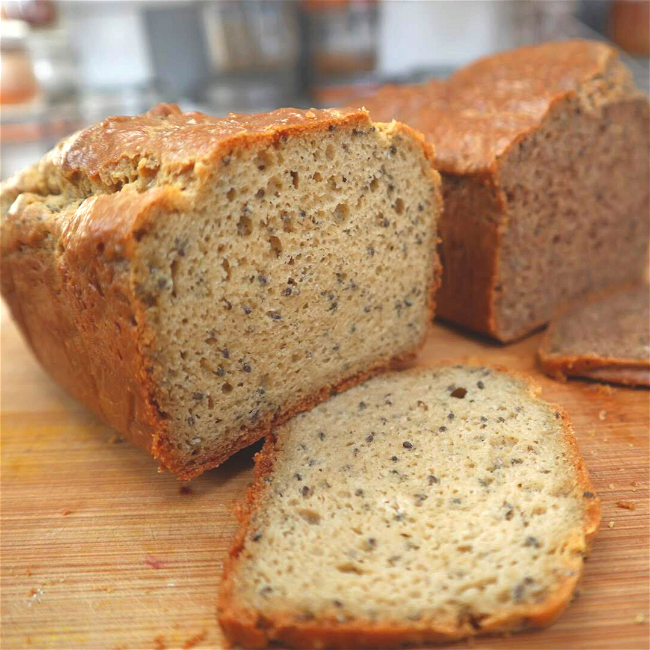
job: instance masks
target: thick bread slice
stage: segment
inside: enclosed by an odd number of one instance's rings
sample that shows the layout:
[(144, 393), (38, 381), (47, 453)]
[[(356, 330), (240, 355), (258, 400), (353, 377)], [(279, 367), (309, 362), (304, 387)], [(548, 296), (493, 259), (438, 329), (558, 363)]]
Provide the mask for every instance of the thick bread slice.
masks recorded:
[(550, 624), (567, 605), (582, 574), (583, 562), (600, 520), (600, 507), (578, 451), (569, 419), (562, 409), (537, 397), (538, 389), (523, 378), (488, 368), (448, 365), (381, 376), (336, 397), (280, 427), (257, 458), (256, 475), (224, 575), (219, 605), (220, 623), (230, 640), (258, 648), (276, 640), (298, 647), (370, 647), (459, 638), (486, 632), (500, 632)]
[(185, 479), (218, 464), (295, 413), (413, 353), (422, 341), (431, 318), (440, 268), (435, 252), (437, 219), (441, 203), (438, 174), (431, 168), (432, 150), (417, 134), (401, 124), (373, 124), (364, 110), (330, 111), (284, 109), (261, 115), (231, 115), (220, 119), (162, 104), (143, 116), (110, 118), (64, 140), (39, 163), (2, 185), (2, 291), (15, 319), (43, 366), (77, 399)]
[(543, 370), (551, 376), (562, 379), (568, 376), (578, 376), (605, 381), (630, 385), (650, 385), (650, 287), (644, 282), (625, 287), (621, 287), (596, 294), (561, 309), (551, 322), (542, 340), (539, 355)]

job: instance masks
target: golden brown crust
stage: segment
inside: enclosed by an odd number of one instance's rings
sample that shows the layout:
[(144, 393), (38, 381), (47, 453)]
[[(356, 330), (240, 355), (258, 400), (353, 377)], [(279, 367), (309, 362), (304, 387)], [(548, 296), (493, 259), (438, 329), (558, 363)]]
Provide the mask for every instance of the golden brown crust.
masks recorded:
[[(494, 287), (498, 273), (498, 250), (505, 225), (502, 218), (505, 202), (500, 189), (495, 185), (493, 177), (488, 174), (478, 174), (462, 178), (447, 175), (443, 184), (444, 214), (439, 226), (442, 243), (439, 249), (443, 271), (443, 281), (439, 291), (437, 317), (461, 324), (475, 331), (497, 337), (496, 318), (494, 300)], [(466, 235), (472, 231), (472, 238)], [(450, 270), (445, 276), (444, 269)]]
[(587, 369), (581, 371), (581, 376), (591, 379), (631, 386), (646, 386), (650, 387), (650, 368), (622, 367), (605, 367), (601, 368)]
[(55, 221), (44, 204), (35, 202), (3, 222), (2, 292), (18, 325), (41, 363), (73, 396), (139, 446), (155, 452), (158, 436), (163, 426), (151, 398), (151, 388), (140, 341), (148, 336), (142, 326), (141, 308), (134, 293), (129, 272), (129, 260), (135, 243), (133, 233), (149, 211), (169, 207), (179, 200), (177, 191), (157, 189), (140, 194), (99, 195), (88, 199), (77, 208), (70, 208)]
[(590, 378), (630, 385), (650, 385), (650, 362), (615, 358), (594, 357), (573, 355), (561, 356), (546, 356), (546, 333), (542, 340), (542, 346), (539, 352), (539, 358), (543, 370), (547, 375), (560, 380), (565, 380), (570, 376)]
[[(139, 236), (160, 213), (186, 212), (191, 209), (193, 195), (185, 188), (207, 174), (207, 160), (225, 156), (235, 147), (274, 141), (289, 134), (326, 129), (331, 125), (370, 124), (367, 112), (361, 110), (329, 111), (284, 109), (260, 116), (229, 116), (221, 120), (196, 113), (182, 114), (176, 106), (160, 105), (145, 115), (128, 118), (110, 118), (63, 141), (39, 163), (2, 184), (2, 292), (19, 327), (42, 365), (67, 391), (124, 436), (159, 459), (162, 465), (187, 480), (225, 461), (231, 454), (265, 436), (274, 426), (326, 399), (331, 393), (349, 387), (403, 359), (415, 355), (416, 349), (396, 358), (379, 359), (373, 368), (338, 382), (263, 419), (253, 428), (241, 433), (237, 445), (218, 455), (197, 457), (191, 466), (181, 459), (172, 444), (167, 419), (158, 407), (157, 387), (153, 379), (151, 352), (155, 347), (154, 334), (145, 327), (146, 296), (140, 295), (136, 272)], [(435, 254), (432, 262), (429, 322), (433, 313), (433, 296), (439, 283), (440, 268)], [(397, 124), (393, 127), (420, 141), (428, 161), (433, 160), (433, 148), (407, 126)], [(438, 195), (439, 175), (431, 168), (431, 176)]]
[[(540, 603), (516, 607), (501, 615), (482, 620), (479, 630), (471, 621), (443, 621), (435, 624), (423, 622), (403, 626), (368, 620), (342, 623), (334, 619), (299, 620), (282, 611), (270, 618), (248, 608), (234, 600), (239, 557), (244, 547), (253, 513), (261, 505), (267, 485), (265, 478), (271, 476), (276, 456), (275, 438), (270, 436), (256, 457), (254, 482), (248, 489), (245, 500), (236, 510), (240, 525), (225, 563), (218, 604), (219, 621), (230, 643), (251, 647), (265, 647), (273, 641), (279, 641), (296, 648), (313, 648), (322, 647), (353, 648), (384, 647), (458, 639), (479, 634), (501, 633), (550, 625), (562, 612), (568, 604), (581, 577), (582, 563), (578, 572), (565, 578), (556, 591)], [(595, 495), (586, 467), (578, 449), (570, 419), (562, 407), (551, 403), (546, 403), (562, 421), (564, 436), (577, 476), (577, 491), (584, 493), (585, 506), (582, 530), (571, 536), (570, 543), (576, 544), (576, 550), (588, 554), (601, 520), (600, 501)], [(493, 365), (493, 369), (516, 377), (527, 385), (531, 396), (538, 396), (541, 391), (529, 376)], [(443, 361), (429, 366), (455, 365), (458, 361)], [(420, 367), (405, 372), (419, 372)], [(581, 538), (585, 546), (581, 549)]]
[(7, 190), (56, 195), (63, 190), (71, 195), (84, 198), (97, 191), (113, 193), (120, 190), (125, 183), (137, 183), (142, 190), (156, 185), (175, 184), (185, 188), (194, 180), (200, 180), (208, 171), (207, 164), (227, 154), (228, 149), (243, 144), (251, 144), (316, 129), (322, 129), (331, 124), (341, 125), (368, 121), (367, 112), (357, 109), (327, 110), (286, 108), (254, 115), (230, 114), (222, 119), (196, 112), (183, 113), (176, 105), (160, 104), (143, 115), (110, 117), (63, 140), (34, 167), (20, 174), (3, 188), (3, 195)]
[(357, 100), (369, 110), (373, 119), (384, 121), (397, 118), (421, 132), (436, 145), (436, 167), (443, 173), (466, 175), (495, 171), (498, 158), (542, 123), (553, 106), (564, 99), (575, 94), (586, 83), (593, 82), (592, 94), (601, 91), (614, 97), (631, 92), (630, 82), (623, 72), (619, 72), (620, 86), (609, 85), (598, 77), (618, 60), (616, 51), (605, 44), (593, 41), (576, 40), (528, 46), (483, 58), (459, 70), (446, 81), (434, 80), (415, 86), (385, 86), (371, 97)]
[(314, 109), (306, 110), (287, 108), (259, 114), (230, 114), (224, 118), (217, 118), (198, 112), (182, 112), (176, 105), (160, 104), (144, 114), (132, 117), (111, 117), (77, 133), (55, 150), (51, 162), (69, 174), (79, 172), (91, 177), (103, 177), (105, 172), (118, 168), (124, 161), (147, 160), (158, 164), (160, 169), (189, 167), (211, 159), (240, 136), (270, 138), (276, 133), (288, 134), (313, 129), (315, 124), (322, 127), (332, 123), (340, 124), (344, 118), (363, 117), (363, 112), (352, 110), (331, 111)]
[[(325, 130), (331, 125), (370, 124), (368, 113), (363, 109), (319, 110), (282, 109), (258, 115), (230, 115), (224, 118), (216, 118), (199, 113), (182, 113), (175, 105), (161, 104), (144, 114), (131, 117), (110, 117), (63, 140), (38, 163), (2, 183), (3, 254), (23, 244), (27, 223), (19, 219), (21, 211), (31, 204), (54, 204), (57, 211), (89, 198), (98, 193), (118, 194), (127, 182), (140, 192), (158, 187), (193, 191), (193, 183), (204, 181), (209, 171), (208, 164), (224, 157), (233, 147), (273, 142), (281, 138), (314, 130)], [(116, 218), (116, 237), (124, 234), (129, 225), (128, 214)], [(58, 220), (48, 209), (40, 216), (34, 215), (33, 222), (44, 221), (43, 228), (47, 229), (47, 222)], [(5, 222), (11, 208), (14, 223), (21, 226), (8, 231)], [(110, 236), (110, 223), (105, 233)]]

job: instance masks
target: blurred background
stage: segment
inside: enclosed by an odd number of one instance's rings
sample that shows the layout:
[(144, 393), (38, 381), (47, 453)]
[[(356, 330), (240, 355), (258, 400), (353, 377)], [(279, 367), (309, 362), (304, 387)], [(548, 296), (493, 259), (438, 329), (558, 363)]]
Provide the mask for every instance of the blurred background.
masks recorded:
[(545, 40), (585, 37), (612, 42), (621, 50), (642, 88), (648, 91), (649, 0), (127, 0), (0, 0), (1, 73), (0, 78), (0, 173), (2, 178), (35, 161), (64, 135), (109, 115), (139, 113), (162, 101), (178, 103), (183, 109), (201, 110), (218, 116), (233, 112), (258, 112), (281, 106), (333, 106), (342, 103), (352, 91), (370, 91), (382, 82), (414, 82), (433, 76), (445, 77), (459, 66), (487, 53)]

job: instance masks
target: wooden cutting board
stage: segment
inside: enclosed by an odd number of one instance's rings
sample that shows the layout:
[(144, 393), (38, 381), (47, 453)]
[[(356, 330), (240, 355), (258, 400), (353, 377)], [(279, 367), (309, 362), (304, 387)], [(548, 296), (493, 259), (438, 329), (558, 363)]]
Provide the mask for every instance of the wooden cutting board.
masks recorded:
[[(220, 648), (225, 645), (214, 614), (222, 564), (237, 525), (232, 509), (251, 479), (254, 448), (242, 452), (222, 466), (185, 485), (168, 473), (158, 473), (156, 462), (126, 443), (120, 443), (114, 434), (59, 389), (38, 366), (4, 311), (2, 318), (1, 624), (2, 648), (129, 649)], [(535, 374), (547, 398), (564, 406), (572, 417), (580, 446), (602, 501), (603, 520), (578, 598), (556, 624), (547, 630), (459, 643), (452, 648), (495, 649), (648, 648), (649, 565), (648, 448), (650, 392), (575, 381), (560, 384), (541, 375), (534, 364), (539, 335), (506, 347), (436, 324), (417, 362), (427, 364), (441, 358), (470, 358)]]

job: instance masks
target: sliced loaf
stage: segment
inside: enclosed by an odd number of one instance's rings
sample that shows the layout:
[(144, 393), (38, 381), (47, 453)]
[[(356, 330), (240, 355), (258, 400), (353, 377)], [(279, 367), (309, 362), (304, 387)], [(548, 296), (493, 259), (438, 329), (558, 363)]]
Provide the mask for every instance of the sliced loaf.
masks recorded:
[(279, 428), (257, 458), (256, 477), (224, 575), (219, 606), (220, 621), (229, 639), (256, 648), (277, 640), (295, 647), (369, 647), (459, 638), (486, 632), (507, 631), (550, 624), (570, 601), (600, 519), (600, 510), (565, 412), (537, 397), (538, 390), (524, 379), (484, 367), (444, 366), (384, 375), (333, 398)]
[(162, 104), (143, 116), (109, 118), (64, 140), (40, 162), (2, 185), (2, 293), (24, 335), (42, 364), (68, 391), (126, 437), (153, 453), (165, 466), (186, 479), (216, 465), (293, 414), (389, 365), (393, 359), (412, 355), (424, 337), (431, 316), (439, 266), (435, 252), (436, 222), (440, 207), (439, 177), (431, 168), (432, 149), (402, 124), (373, 124), (365, 111), (304, 111), (284, 109), (261, 115), (230, 115), (222, 120)]
[(650, 130), (648, 97), (635, 87), (632, 75), (611, 47), (596, 41), (565, 41), (530, 46), (484, 58), (463, 68), (444, 81), (435, 80), (416, 86), (390, 86), (352, 103), (366, 106), (375, 120), (397, 119), (419, 130), (436, 145), (436, 164), (443, 176), (444, 210), (440, 225), (443, 280), (438, 299), (438, 316), (506, 342), (520, 337), (547, 323), (558, 305), (614, 283), (637, 279), (646, 271), (650, 225)]
[(543, 338), (539, 353), (541, 364), (547, 374), (561, 379), (570, 376), (578, 376), (616, 383), (632, 385), (650, 385), (650, 287), (645, 283), (638, 283), (627, 287), (614, 289), (594, 295), (561, 309), (551, 322)]

